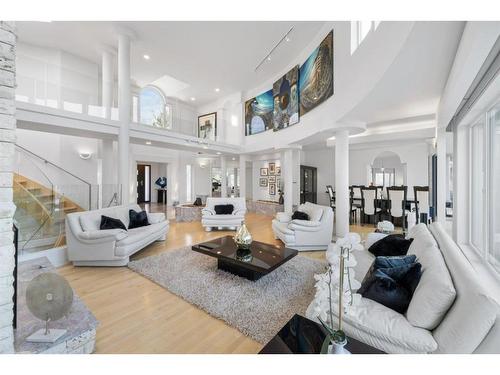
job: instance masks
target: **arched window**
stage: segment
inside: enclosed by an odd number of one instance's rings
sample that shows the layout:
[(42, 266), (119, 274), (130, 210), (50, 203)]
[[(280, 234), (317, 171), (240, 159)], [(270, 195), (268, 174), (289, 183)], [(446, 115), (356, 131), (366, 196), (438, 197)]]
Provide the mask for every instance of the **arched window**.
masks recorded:
[(172, 112), (171, 107), (167, 104), (163, 95), (159, 90), (151, 86), (147, 86), (140, 91), (140, 123), (156, 127), (170, 129), (172, 125)]

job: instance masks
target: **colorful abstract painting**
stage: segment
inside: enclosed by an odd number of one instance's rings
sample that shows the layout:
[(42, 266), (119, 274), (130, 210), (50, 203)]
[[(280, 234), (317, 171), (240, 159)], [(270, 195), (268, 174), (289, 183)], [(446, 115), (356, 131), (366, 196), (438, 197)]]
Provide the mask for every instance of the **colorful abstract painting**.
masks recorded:
[(273, 108), (273, 91), (270, 90), (245, 102), (245, 135), (251, 135), (260, 133), (272, 128)]
[(273, 117), (273, 127), (274, 131), (277, 131), (299, 122), (299, 102), (298, 79), (299, 68), (296, 66), (273, 84), (273, 98), (274, 102)]
[(333, 29), (308, 58), (300, 68), (299, 80), (300, 102), (300, 116), (302, 116), (332, 96), (334, 92), (333, 81)]

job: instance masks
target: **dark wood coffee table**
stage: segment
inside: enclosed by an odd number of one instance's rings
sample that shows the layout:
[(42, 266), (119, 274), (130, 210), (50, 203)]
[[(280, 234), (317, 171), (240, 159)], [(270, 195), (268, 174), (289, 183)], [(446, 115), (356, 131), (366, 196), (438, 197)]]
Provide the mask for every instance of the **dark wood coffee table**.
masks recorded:
[[(307, 318), (296, 314), (290, 320), (260, 351), (259, 354), (320, 354), (323, 343), (326, 336), (325, 329), (319, 324)], [(352, 354), (385, 354), (384, 352), (377, 349), (355, 339), (347, 337), (347, 344), (345, 348)]]
[(218, 259), (218, 269), (255, 281), (274, 270), (297, 255), (298, 251), (287, 248), (280, 248), (276, 246), (256, 241), (253, 241), (249, 250), (239, 250), (236, 245), (232, 236), (225, 236), (192, 246), (192, 250)]

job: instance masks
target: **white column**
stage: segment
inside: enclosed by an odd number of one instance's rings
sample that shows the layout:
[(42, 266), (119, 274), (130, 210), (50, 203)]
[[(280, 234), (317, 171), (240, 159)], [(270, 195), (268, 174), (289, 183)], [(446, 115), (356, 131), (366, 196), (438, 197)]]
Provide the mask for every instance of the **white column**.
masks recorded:
[(335, 135), (335, 195), (336, 199), (335, 220), (336, 236), (339, 238), (346, 236), (349, 231), (349, 207), (350, 203), (349, 196), (349, 132), (346, 130), (340, 130)]
[(437, 191), (435, 192), (437, 199), (436, 216), (436, 220), (439, 222), (444, 223), (446, 218), (446, 192), (447, 168), (446, 159), (447, 161), (446, 148), (446, 130), (443, 126), (437, 129), (437, 142), (436, 146), (437, 156)]
[(0, 353), (14, 353), (13, 326), (13, 284), (14, 256), (13, 233), (12, 227), (13, 223), (13, 218), (16, 208), (13, 202), (13, 176), (15, 152), (14, 146), (16, 135), (15, 102), (15, 48), (16, 44), (15, 27), (13, 22), (0, 21)]
[(118, 35), (118, 91), (119, 119), (121, 123), (118, 140), (118, 183), (121, 184), (122, 196), (122, 203), (127, 204), (131, 201), (129, 171), (129, 126), (131, 119), (131, 91), (130, 68), (130, 36), (125, 34)]
[(220, 159), (221, 163), (221, 197), (225, 198), (226, 196), (227, 198), (227, 165), (225, 156), (221, 156)]
[(284, 193), (284, 212), (292, 214), (293, 210), (293, 173), (294, 175), (293, 166), (293, 149), (287, 149), (282, 152), (281, 168), (283, 179), (282, 185)]
[(111, 118), (111, 110), (113, 103), (114, 74), (113, 64), (114, 56), (110, 49), (104, 49), (102, 53), (102, 91), (101, 95), (102, 97), (102, 105), (104, 109), (105, 116), (106, 120)]
[(246, 198), (246, 166), (247, 156), (245, 155), (240, 155), (239, 158), (239, 196), (243, 198)]

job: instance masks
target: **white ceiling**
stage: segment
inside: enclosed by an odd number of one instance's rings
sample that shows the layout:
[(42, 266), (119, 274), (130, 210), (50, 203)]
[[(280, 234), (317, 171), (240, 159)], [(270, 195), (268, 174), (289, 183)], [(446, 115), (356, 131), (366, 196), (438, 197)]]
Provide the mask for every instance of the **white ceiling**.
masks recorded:
[[(117, 48), (117, 27), (125, 27), (133, 31), (136, 35), (131, 48), (131, 76), (140, 87), (167, 75), (188, 85), (177, 93), (178, 97), (185, 100), (195, 96), (197, 105), (204, 104), (234, 92), (247, 90), (277, 75), (279, 71), (301, 52), (320, 30), (324, 22), (192, 22), (143, 21), (133, 22), (17, 22), (19, 41), (64, 50), (100, 64), (100, 48), (103, 44)], [(259, 63), (292, 26), (289, 42), (284, 42), (273, 54), (272, 59), (256, 72), (254, 70)], [(144, 53), (151, 57), (148, 61), (143, 58)], [(220, 92), (216, 93), (214, 88), (219, 88)]]
[(404, 47), (401, 52), (383, 77), (367, 97), (363, 100), (345, 117), (345, 121), (356, 121), (367, 123), (369, 128), (371, 123), (398, 122), (408, 122), (408, 119), (415, 118), (420, 121), (422, 116), (436, 114), (440, 98), (452, 66), (464, 26), (465, 22), (417, 22)]

